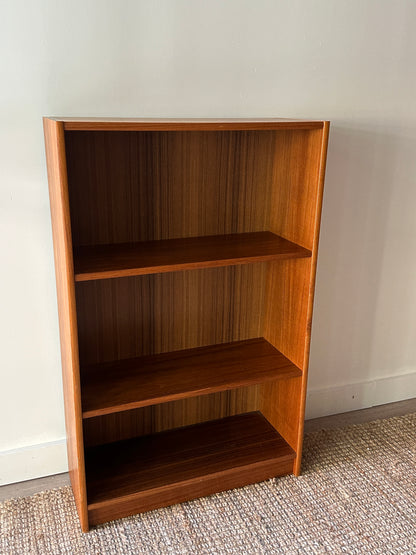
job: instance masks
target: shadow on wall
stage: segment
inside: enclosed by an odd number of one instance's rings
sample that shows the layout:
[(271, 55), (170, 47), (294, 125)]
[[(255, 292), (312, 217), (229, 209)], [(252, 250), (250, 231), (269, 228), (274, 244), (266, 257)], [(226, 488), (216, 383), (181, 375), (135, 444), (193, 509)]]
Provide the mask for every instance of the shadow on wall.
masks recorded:
[[(313, 389), (327, 388), (408, 373), (416, 370), (416, 185), (415, 181), (416, 171), (416, 130), (402, 129), (387, 133), (386, 128), (348, 128), (334, 124), (331, 129), (323, 209), (313, 327), (309, 386)], [(393, 390), (391, 400), (395, 400)]]

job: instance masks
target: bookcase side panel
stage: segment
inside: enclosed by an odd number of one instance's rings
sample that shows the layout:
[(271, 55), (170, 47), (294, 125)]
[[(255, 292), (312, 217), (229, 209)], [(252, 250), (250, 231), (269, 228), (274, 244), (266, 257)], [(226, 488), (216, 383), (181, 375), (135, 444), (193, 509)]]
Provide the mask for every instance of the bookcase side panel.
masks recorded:
[[(308, 327), (308, 303), (311, 266), (311, 259), (301, 259), (292, 261), (283, 261), (270, 264), (266, 296), (267, 302), (264, 324), (264, 337), (277, 348), (297, 366), (304, 371), (304, 356)], [(294, 378), (261, 386), (261, 410), (266, 417), (293, 449), (298, 453), (299, 443), (300, 418), (303, 418), (301, 409), (302, 389), (306, 384), (303, 373), (302, 378)]]
[(298, 453), (293, 467), (295, 474), (299, 474), (300, 469), (310, 343), (318, 243), (329, 126), (326, 121), (322, 130), (286, 132), (280, 136), (280, 150), (276, 150), (276, 162), (271, 219), (271, 230), (312, 250), (312, 259), (288, 261), (270, 264), (267, 285), (264, 327), (264, 337), (303, 371), (302, 377), (261, 387), (262, 410), (279, 432)]
[(315, 215), (313, 225), (313, 237), (311, 266), (307, 312), (307, 327), (305, 341), (302, 382), (300, 404), (299, 427), (297, 454), (294, 464), (294, 471), (295, 475), (299, 475), (301, 470), (301, 463), (303, 440), (305, 411), (310, 350), (313, 309), (318, 251), (324, 185), (330, 124), (326, 120), (322, 132), (317, 134), (317, 140), (319, 140), (319, 161), (317, 169), (317, 188), (316, 199), (314, 204), (315, 210)]
[(270, 231), (306, 248), (312, 250), (314, 244), (315, 228), (317, 213), (316, 209), (319, 195), (319, 173), (322, 145), (323, 128), (313, 130), (304, 130), (284, 131), (277, 133), (274, 154), (273, 181), (271, 194)]
[(88, 521), (85, 474), (80, 384), (78, 352), (77, 326), (75, 296), (75, 289), (67, 179), (64, 134), (62, 123), (44, 118), (44, 129), (52, 225), (59, 320), (65, 415), (69, 472), (76, 505), (83, 531), (88, 531), (89, 527)]
[(264, 337), (301, 369), (305, 371), (306, 351), (309, 347), (310, 330), (312, 313), (311, 306), (313, 295), (322, 193), (323, 179), (321, 175), (322, 156), (326, 146), (326, 124), (322, 129), (285, 131), (277, 134), (274, 167), (274, 175), (271, 198), (270, 231), (312, 250), (312, 259), (275, 262), (269, 265), (267, 283)]

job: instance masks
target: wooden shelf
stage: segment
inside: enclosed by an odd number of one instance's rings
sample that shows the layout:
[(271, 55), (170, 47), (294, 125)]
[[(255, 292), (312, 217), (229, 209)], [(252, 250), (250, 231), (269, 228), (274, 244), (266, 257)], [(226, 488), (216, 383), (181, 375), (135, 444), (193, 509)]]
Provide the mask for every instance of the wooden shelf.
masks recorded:
[(86, 466), (88, 510), (90, 524), (98, 524), (112, 518), (119, 518), (131, 514), (177, 503), (204, 495), (249, 484), (292, 472), (295, 453), (285, 441), (259, 412), (252, 412), (125, 441), (86, 449)]
[(248, 233), (195, 237), (143, 242), (77, 247), (74, 252), (75, 281), (83, 281), (160, 273), (202, 268), (227, 266), (282, 259), (311, 257), (311, 251), (270, 232), (255, 232)]
[(302, 375), (302, 371), (262, 337), (248, 340), (165, 353), (157, 355), (130, 359), (101, 364), (88, 368), (83, 372), (82, 395), (83, 419), (171, 401), (257, 384), (262, 382), (294, 377)]

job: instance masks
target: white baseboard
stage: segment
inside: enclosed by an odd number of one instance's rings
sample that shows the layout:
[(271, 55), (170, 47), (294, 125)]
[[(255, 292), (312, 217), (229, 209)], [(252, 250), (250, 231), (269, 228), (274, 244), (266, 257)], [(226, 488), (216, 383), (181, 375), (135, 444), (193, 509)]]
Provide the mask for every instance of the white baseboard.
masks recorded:
[(66, 444), (65, 438), (56, 441), (19, 448), (6, 451), (0, 452), (0, 485), (4, 485), (61, 473), (68, 471)]
[(309, 419), (352, 411), (404, 400), (416, 397), (416, 371), (411, 371), (394, 376), (321, 389), (309, 389), (307, 395), (306, 414), (306, 418)]

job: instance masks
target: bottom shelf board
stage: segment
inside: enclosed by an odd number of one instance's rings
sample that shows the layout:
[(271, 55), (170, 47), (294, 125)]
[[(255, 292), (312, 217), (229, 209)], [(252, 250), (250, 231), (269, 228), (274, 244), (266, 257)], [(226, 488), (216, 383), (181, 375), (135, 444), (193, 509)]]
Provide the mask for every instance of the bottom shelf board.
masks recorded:
[(182, 502), (217, 492), (242, 486), (292, 472), (295, 453), (260, 412), (252, 412), (158, 433), (153, 435), (86, 449), (86, 468), (89, 523), (92, 525)]

